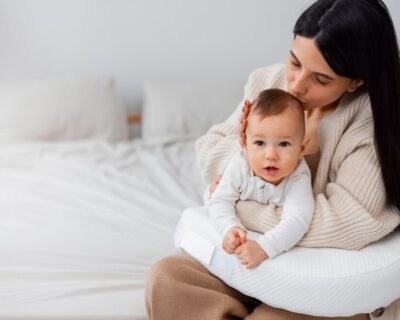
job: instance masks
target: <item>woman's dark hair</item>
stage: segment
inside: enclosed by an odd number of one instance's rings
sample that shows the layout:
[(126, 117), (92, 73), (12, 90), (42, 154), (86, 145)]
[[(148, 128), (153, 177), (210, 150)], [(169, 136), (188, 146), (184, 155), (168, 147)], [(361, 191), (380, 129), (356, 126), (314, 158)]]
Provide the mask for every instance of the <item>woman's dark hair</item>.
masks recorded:
[(369, 94), (374, 122), (375, 147), (377, 152), (387, 197), (388, 204), (393, 205), (400, 209), (400, 58), (395, 29), (387, 8), (381, 0), (319, 0), (304, 11), (297, 21), (294, 28), (294, 34), (308, 38), (313, 38), (321, 53), (333, 71), (339, 75), (353, 79), (360, 79), (364, 82), (363, 87)]

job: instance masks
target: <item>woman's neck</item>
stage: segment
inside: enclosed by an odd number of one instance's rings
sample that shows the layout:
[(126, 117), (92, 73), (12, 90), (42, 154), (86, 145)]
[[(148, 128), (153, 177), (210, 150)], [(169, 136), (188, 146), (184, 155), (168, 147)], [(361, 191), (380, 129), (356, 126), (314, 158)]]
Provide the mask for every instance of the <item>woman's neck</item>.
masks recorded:
[(322, 120), (329, 115), (333, 113), (337, 108), (340, 100), (338, 100), (324, 107), (316, 108), (309, 110), (305, 110), (305, 123), (306, 131), (305, 136), (309, 141), (304, 152), (305, 155), (312, 154), (316, 153), (319, 148), (319, 128)]
[(321, 120), (325, 117), (334, 112), (335, 112), (339, 104), (340, 99), (339, 99), (327, 105), (322, 107), (314, 108), (309, 110), (305, 110), (305, 112), (306, 118), (310, 119)]

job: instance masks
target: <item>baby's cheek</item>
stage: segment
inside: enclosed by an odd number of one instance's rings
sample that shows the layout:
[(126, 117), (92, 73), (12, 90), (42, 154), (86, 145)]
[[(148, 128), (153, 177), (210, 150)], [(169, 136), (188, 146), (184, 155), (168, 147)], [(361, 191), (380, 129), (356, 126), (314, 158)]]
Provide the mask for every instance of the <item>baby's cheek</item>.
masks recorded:
[(290, 156), (287, 160), (285, 164), (285, 171), (289, 174), (294, 171), (298, 163), (298, 158), (293, 156)]

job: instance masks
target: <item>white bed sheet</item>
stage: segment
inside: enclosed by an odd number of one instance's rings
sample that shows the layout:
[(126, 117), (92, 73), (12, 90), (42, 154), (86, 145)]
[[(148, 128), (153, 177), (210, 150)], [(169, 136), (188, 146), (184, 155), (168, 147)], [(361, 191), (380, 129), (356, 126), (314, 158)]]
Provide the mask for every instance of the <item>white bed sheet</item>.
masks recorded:
[(182, 210), (186, 207), (200, 205), (204, 187), (199, 176), (196, 163), (193, 142), (174, 144), (164, 147), (145, 146), (139, 141), (127, 143), (113, 144), (98, 140), (69, 143), (24, 144), (0, 147), (0, 319), (145, 319), (144, 294), (145, 276), (150, 266), (157, 260), (176, 251), (173, 244), (173, 232)]

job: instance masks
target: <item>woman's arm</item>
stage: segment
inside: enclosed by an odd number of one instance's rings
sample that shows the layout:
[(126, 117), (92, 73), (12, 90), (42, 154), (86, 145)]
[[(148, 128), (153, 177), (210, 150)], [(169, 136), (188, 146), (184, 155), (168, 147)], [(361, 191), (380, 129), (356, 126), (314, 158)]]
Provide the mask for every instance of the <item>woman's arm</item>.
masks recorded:
[(205, 182), (211, 184), (218, 175), (222, 175), (230, 159), (240, 148), (237, 130), (239, 122), (240, 112), (240, 104), (235, 111), (225, 122), (215, 125), (208, 130), (207, 134), (199, 138), (196, 142), (197, 159), (199, 168)]
[[(400, 217), (395, 208), (386, 206), (386, 198), (379, 163), (376, 155), (373, 138), (358, 147), (337, 164), (336, 175), (331, 177), (331, 182), (327, 184), (325, 191), (315, 196), (315, 209), (313, 219), (309, 231), (298, 245), (309, 247), (335, 247), (347, 249), (360, 249), (370, 243), (380, 239), (392, 231), (400, 222)], [(333, 161), (332, 166), (336, 166)]]

